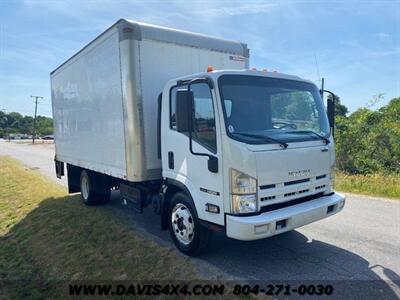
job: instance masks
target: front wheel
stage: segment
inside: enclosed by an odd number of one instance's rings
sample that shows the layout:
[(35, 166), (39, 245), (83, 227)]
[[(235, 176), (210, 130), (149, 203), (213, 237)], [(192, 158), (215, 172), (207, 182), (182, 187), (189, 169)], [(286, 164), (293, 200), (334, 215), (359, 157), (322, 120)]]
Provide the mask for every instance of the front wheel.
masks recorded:
[(171, 236), (177, 248), (183, 253), (187, 255), (194, 256), (201, 254), (206, 249), (211, 236), (211, 231), (201, 225), (199, 220), (196, 215), (194, 206), (191, 200), (183, 193), (179, 192), (173, 196), (170, 203), (169, 216), (169, 228)]

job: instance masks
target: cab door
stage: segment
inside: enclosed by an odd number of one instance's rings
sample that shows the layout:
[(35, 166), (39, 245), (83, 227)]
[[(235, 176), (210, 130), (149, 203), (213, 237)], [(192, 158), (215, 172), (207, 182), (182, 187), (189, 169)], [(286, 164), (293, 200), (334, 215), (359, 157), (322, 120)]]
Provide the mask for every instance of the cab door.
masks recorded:
[[(214, 90), (205, 82), (191, 84), (191, 88), (194, 98), (194, 104), (192, 142), (192, 149), (194, 153), (205, 154), (215, 157), (218, 161), (218, 171), (214, 172), (210, 171), (208, 165), (209, 157), (204, 155), (195, 155), (190, 152), (189, 136), (188, 133), (181, 133), (176, 130), (176, 95), (178, 90), (187, 89), (187, 85), (175, 85), (170, 87), (168, 91), (164, 91), (163, 104), (163, 121), (168, 120), (168, 122), (163, 122), (162, 137), (162, 155), (163, 177), (178, 181), (186, 187), (190, 193), (195, 205), (199, 219), (222, 225), (224, 224), (223, 192), (222, 183), (223, 178), (222, 174), (221, 141), (218, 110)], [(218, 213), (206, 211), (209, 204), (218, 206), (219, 212)]]

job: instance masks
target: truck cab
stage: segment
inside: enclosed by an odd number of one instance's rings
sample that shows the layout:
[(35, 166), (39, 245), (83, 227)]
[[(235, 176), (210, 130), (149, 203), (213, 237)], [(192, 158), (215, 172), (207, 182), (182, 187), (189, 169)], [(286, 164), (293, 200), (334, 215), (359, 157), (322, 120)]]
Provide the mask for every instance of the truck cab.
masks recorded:
[(203, 232), (196, 232), (193, 219), (198, 219), (201, 226), (224, 229), (228, 237), (241, 240), (255, 240), (279, 234), (335, 214), (344, 208), (345, 198), (333, 190), (335, 156), (333, 139), (325, 108), (318, 88), (311, 82), (297, 77), (274, 72), (247, 70), (227, 70), (215, 71), (205, 72), (169, 81), (164, 88), (162, 95), (160, 131), (162, 164), (162, 176), (167, 186), (176, 186), (183, 190), (182, 197), (171, 205), (166, 205), (166, 218), (176, 245), (184, 252), (193, 252), (190, 246), (196, 236)]

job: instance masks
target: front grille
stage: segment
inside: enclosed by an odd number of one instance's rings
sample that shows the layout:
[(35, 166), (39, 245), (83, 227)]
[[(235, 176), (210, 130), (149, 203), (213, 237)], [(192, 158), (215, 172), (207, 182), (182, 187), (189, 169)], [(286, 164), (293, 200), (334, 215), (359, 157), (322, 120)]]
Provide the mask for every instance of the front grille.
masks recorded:
[(301, 194), (309, 192), (309, 189), (306, 189), (302, 190), (293, 192), (287, 193), (284, 194), (284, 197), (288, 197), (293, 196), (299, 194)]
[(297, 184), (306, 182), (310, 181), (310, 178), (305, 178), (307, 179), (303, 179), (292, 181), (286, 182), (285, 181), (284, 186), (287, 186)]
[(270, 206), (279, 204), (289, 202), (300, 197), (305, 197), (315, 193), (324, 193), (330, 185), (327, 184), (328, 176), (327, 174), (322, 174), (317, 176), (290, 181), (284, 182), (278, 182), (265, 184), (259, 186), (259, 200), (260, 206)]
[(260, 212), (261, 213), (267, 212), (283, 208), (295, 205), (309, 201), (311, 201), (323, 196), (323, 192), (308, 196), (295, 199), (281, 203), (274, 204), (266, 206), (261, 207)]
[(267, 185), (262, 185), (260, 186), (260, 190), (267, 189), (275, 188), (277, 186), (274, 184), (271, 184)]
[(274, 200), (276, 197), (277, 196), (269, 196), (261, 198), (260, 197), (260, 201)]

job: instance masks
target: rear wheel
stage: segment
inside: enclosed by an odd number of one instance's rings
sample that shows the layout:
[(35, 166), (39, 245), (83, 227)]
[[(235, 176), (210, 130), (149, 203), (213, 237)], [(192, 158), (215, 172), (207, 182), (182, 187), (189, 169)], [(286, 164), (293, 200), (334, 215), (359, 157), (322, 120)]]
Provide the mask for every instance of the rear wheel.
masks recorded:
[(195, 256), (201, 254), (206, 249), (211, 236), (211, 231), (201, 225), (199, 220), (197, 217), (193, 203), (184, 193), (179, 192), (173, 196), (170, 203), (169, 216), (169, 228), (171, 236), (177, 248), (186, 255)]
[(107, 203), (109, 201), (111, 192), (100, 176), (89, 171), (83, 170), (80, 177), (80, 186), (81, 198), (83, 202), (87, 205), (94, 205)]

